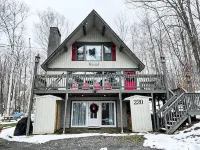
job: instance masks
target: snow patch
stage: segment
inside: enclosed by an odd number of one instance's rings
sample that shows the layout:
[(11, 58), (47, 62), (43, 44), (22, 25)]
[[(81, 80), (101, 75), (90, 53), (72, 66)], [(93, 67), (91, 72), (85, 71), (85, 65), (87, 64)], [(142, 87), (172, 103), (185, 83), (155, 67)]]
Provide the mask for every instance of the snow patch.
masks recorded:
[(107, 150), (107, 148), (102, 148), (99, 150)]
[(59, 135), (55, 134), (41, 135), (22, 136), (13, 136), (13, 135), (15, 128), (16, 127), (11, 127), (13, 128), (4, 129), (0, 134), (0, 138), (2, 138), (11, 141), (25, 142), (30, 143), (37, 143), (35, 144), (44, 143), (53, 140), (63, 139), (72, 138), (86, 137), (95, 136), (121, 136), (138, 135), (134, 133), (128, 134), (114, 134), (102, 133), (104, 134), (96, 133), (90, 133), (74, 134), (63, 134)]
[(177, 132), (173, 135), (159, 134), (147, 134), (143, 136), (147, 139), (144, 142), (143, 146), (148, 147), (160, 149), (171, 150), (199, 150), (200, 148), (200, 123), (198, 123), (193, 126), (189, 128), (179, 132)]

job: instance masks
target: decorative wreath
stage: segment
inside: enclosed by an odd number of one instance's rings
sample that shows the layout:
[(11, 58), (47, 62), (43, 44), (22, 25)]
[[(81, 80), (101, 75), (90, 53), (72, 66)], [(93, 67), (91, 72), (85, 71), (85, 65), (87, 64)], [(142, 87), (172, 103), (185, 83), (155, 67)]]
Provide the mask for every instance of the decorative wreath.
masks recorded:
[(97, 104), (94, 103), (90, 105), (90, 110), (92, 113), (96, 113), (98, 111), (99, 107)]

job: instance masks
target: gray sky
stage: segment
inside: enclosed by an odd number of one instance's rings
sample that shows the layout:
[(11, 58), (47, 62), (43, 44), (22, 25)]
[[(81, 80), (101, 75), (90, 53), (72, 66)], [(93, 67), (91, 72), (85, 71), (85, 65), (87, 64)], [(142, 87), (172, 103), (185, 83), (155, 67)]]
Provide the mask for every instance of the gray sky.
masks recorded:
[[(94, 9), (98, 12), (103, 19), (113, 28), (115, 27), (114, 20), (117, 15), (121, 12), (123, 12), (127, 11), (127, 8), (125, 4), (124, 5), (124, 0), (23, 0), (30, 8), (30, 16), (27, 21), (28, 26), (27, 27), (26, 35), (27, 39), (27, 44), (29, 36), (31, 39), (32, 46), (35, 46), (34, 42), (33, 23), (37, 21), (36, 12), (39, 11), (47, 9), (49, 7), (53, 9), (63, 15), (69, 20), (73, 23), (73, 29)], [(131, 14), (133, 13), (128, 13)]]

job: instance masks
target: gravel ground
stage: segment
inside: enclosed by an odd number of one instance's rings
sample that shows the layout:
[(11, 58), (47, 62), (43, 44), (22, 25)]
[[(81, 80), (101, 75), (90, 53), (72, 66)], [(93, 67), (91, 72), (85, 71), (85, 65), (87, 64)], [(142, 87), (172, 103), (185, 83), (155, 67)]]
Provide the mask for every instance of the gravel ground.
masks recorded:
[[(143, 142), (134, 142), (132, 139), (130, 142), (130, 139), (124, 139), (121, 137), (110, 137), (98, 136), (96, 137), (89, 137), (79, 138), (65, 139), (52, 141), (42, 144), (34, 144), (18, 142), (12, 142), (2, 139), (0, 139), (0, 150), (101, 150), (99, 149), (104, 150), (153, 150), (153, 149), (141, 146), (143, 145)], [(103, 148), (107, 148), (108, 149), (103, 149)]]

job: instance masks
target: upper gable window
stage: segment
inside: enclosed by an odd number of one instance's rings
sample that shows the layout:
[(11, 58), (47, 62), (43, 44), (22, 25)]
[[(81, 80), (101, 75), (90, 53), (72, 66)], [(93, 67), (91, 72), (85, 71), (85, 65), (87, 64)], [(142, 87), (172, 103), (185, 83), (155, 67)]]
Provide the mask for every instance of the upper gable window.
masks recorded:
[(110, 43), (77, 43), (72, 45), (72, 61), (116, 61), (116, 46), (114, 44)]

